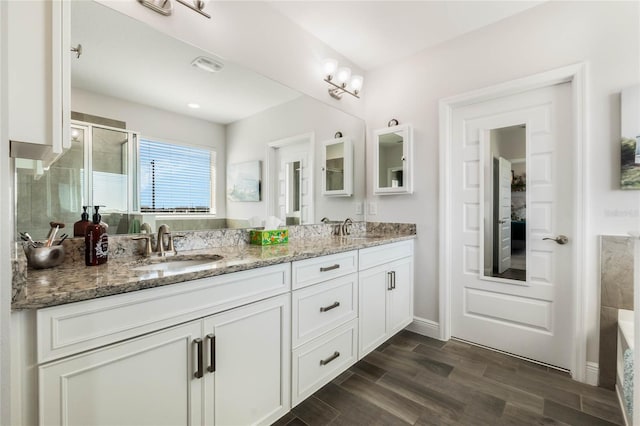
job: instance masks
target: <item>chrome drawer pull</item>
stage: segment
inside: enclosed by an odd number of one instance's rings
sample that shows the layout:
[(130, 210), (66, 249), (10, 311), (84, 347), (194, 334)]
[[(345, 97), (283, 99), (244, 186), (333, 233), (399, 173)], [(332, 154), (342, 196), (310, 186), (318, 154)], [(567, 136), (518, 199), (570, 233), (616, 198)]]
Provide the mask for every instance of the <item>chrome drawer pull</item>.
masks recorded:
[(340, 306), (340, 303), (337, 301), (332, 304), (332, 305), (325, 307), (320, 307), (320, 312), (326, 312), (331, 310), (335, 308)]
[(335, 351), (333, 355), (332, 355), (328, 358), (324, 360), (320, 360), (320, 365), (323, 366), (328, 364), (340, 356), (340, 353), (337, 351)]
[(338, 264), (334, 264), (334, 265), (326, 267), (322, 267), (320, 268), (320, 272), (325, 272), (337, 269), (341, 266)]

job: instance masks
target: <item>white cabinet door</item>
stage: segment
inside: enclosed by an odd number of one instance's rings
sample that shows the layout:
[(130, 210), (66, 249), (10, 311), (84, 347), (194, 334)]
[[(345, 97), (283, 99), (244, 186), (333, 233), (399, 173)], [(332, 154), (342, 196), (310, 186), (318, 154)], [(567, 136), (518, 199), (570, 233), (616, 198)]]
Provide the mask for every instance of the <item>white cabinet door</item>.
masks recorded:
[(388, 293), (387, 315), (388, 321), (388, 330), (391, 336), (401, 330), (413, 321), (413, 258), (406, 258), (390, 263), (388, 272), (391, 272), (392, 288)]
[(389, 291), (389, 277), (386, 264), (365, 271), (361, 271), (359, 275), (359, 355), (360, 359), (370, 352), (386, 340), (388, 334), (387, 330), (386, 309), (387, 292)]
[(70, 84), (69, 62), (71, 55), (70, 48), (69, 1), (18, 1), (8, 2), (8, 28), (5, 29), (8, 41), (8, 60), (11, 65), (8, 72), (9, 132), (12, 156), (45, 161), (45, 166), (49, 165), (63, 150), (69, 148), (71, 143), (69, 136), (70, 114), (69, 110)]
[(41, 425), (76, 425), (80, 426), (101, 425), (202, 425), (202, 399), (204, 380), (193, 377), (197, 367), (197, 345), (193, 342), (202, 335), (201, 321), (195, 321), (56, 362), (43, 365), (39, 368), (39, 413)]
[(221, 426), (264, 424), (269, 424), (278, 419), (290, 409), (290, 295), (282, 295), (213, 316), (205, 320), (205, 329), (208, 334), (205, 341), (209, 349), (208, 366), (213, 372), (215, 387), (213, 401), (205, 401), (215, 407), (215, 424)]
[(380, 266), (360, 271), (359, 286), (359, 360), (390, 337), (408, 325), (413, 319), (413, 257), (406, 257)]

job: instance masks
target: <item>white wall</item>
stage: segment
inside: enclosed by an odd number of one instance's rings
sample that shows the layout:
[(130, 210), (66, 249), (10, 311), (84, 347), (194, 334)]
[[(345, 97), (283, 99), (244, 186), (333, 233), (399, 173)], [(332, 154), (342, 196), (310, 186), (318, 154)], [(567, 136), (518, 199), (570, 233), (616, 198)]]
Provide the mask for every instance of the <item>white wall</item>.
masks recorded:
[(362, 117), (365, 93), (363, 92), (360, 100), (347, 95), (341, 100), (336, 100), (330, 97), (327, 92), (328, 85), (323, 80), (322, 64), (324, 59), (329, 57), (337, 59), (341, 65), (349, 66), (355, 74), (363, 75), (362, 69), (351, 62), (268, 5), (268, 2), (256, 1), (232, 1), (210, 2), (204, 10), (213, 16), (207, 19), (174, 1), (173, 14), (169, 17), (163, 16), (141, 5), (136, 1), (108, 0), (96, 0), (99, 2), (124, 13), (172, 36), (201, 48), (225, 59), (253, 70), (335, 107)]
[[(326, 105), (308, 96), (303, 96), (295, 100), (231, 124), (227, 126), (227, 163), (231, 164), (246, 161), (258, 160), (263, 162), (262, 178), (263, 182), (262, 188), (265, 189), (267, 143), (311, 132), (315, 135), (314, 165), (315, 215), (316, 222), (325, 215), (333, 220), (350, 217), (360, 221), (363, 217), (355, 214), (355, 202), (364, 200), (365, 192), (365, 171), (363, 158), (365, 154), (364, 133), (364, 122), (358, 118)], [(354, 146), (354, 195), (350, 197), (326, 197), (321, 195), (321, 176), (320, 164), (322, 156), (321, 143), (326, 140), (333, 139), (336, 131), (341, 131), (344, 137), (352, 138)], [(227, 202), (227, 216), (234, 218), (266, 217), (267, 213), (266, 197), (262, 196), (262, 202)]]
[[(625, 234), (628, 230), (639, 229), (640, 191), (620, 191), (619, 187), (620, 89), (639, 83), (640, 78), (639, 55), (639, 2), (549, 2), (516, 16), (422, 52), (403, 61), (368, 73), (365, 112), (369, 135), (392, 118), (414, 125), (415, 151), (415, 193), (410, 196), (377, 197), (378, 216), (369, 216), (368, 220), (417, 222), (415, 315), (429, 320), (438, 321), (438, 99), (583, 61), (589, 61), (588, 103), (588, 171), (588, 262), (584, 267), (587, 272), (585, 286), (589, 296), (587, 328), (589, 332), (587, 360), (598, 361), (599, 261), (597, 238), (599, 234)], [(372, 170), (371, 138), (368, 138), (367, 157), (368, 170)], [(371, 181), (368, 176), (368, 196), (373, 198)]]
[(157, 141), (192, 145), (215, 150), (217, 158), (216, 180), (219, 189), (216, 194), (216, 212), (218, 217), (225, 217), (225, 196), (224, 185), (226, 172), (225, 155), (225, 126), (215, 123), (140, 104), (130, 102), (117, 98), (109, 97), (89, 91), (73, 88), (71, 94), (71, 110), (126, 122), (127, 129), (141, 133), (142, 137)]

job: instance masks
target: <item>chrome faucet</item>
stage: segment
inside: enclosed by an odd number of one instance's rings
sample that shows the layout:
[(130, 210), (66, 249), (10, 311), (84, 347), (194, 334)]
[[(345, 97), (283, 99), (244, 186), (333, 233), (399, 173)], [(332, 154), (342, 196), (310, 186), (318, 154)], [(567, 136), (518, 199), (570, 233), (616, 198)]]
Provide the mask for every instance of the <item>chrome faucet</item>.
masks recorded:
[(348, 217), (344, 221), (339, 227), (339, 235), (341, 236), (345, 236), (350, 235), (350, 226), (354, 224), (352, 219)]
[(173, 242), (170, 230), (168, 225), (162, 223), (158, 229), (157, 239), (156, 244), (156, 251), (160, 256), (164, 256), (167, 249), (165, 248), (164, 239), (165, 235), (168, 236), (169, 241), (168, 243), (168, 247), (173, 247)]

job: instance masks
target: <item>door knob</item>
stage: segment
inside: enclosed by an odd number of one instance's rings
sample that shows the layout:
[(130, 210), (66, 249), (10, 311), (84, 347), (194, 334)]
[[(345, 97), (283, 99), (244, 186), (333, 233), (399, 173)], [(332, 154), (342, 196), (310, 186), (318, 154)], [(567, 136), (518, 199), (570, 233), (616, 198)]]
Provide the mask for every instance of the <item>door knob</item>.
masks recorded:
[(559, 235), (555, 238), (554, 238), (546, 237), (548, 238), (543, 238), (543, 240), (552, 240), (561, 245), (567, 244), (569, 239), (568, 238), (567, 236), (563, 235)]

